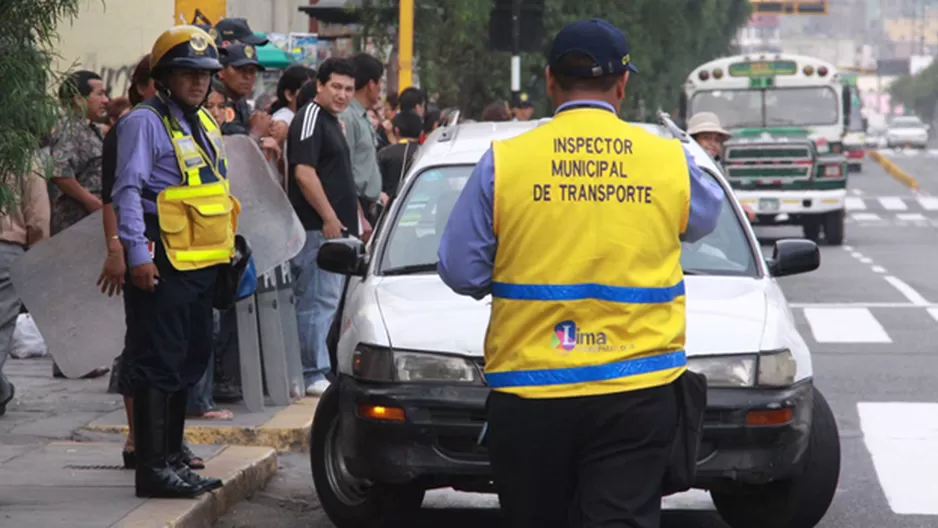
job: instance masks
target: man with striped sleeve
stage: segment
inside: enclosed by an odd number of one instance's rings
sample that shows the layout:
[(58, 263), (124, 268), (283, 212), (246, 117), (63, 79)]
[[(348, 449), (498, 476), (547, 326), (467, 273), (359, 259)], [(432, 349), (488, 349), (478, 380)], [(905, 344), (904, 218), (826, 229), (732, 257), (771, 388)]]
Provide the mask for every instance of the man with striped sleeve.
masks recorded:
[(343, 287), (344, 276), (319, 269), (317, 262), (318, 250), (326, 240), (349, 235), (358, 236), (362, 225), (351, 163), (350, 150), (337, 115), (347, 108), (355, 92), (355, 67), (348, 59), (330, 58), (323, 62), (317, 74), (317, 94), (314, 100), (298, 111), (291, 124), (288, 139), (289, 162), (288, 173), (288, 196), (307, 233), (307, 240), (303, 249), (291, 262), (296, 300), (296, 310), (306, 393), (312, 396), (321, 395), (329, 385), (326, 375), (331, 368), (326, 344), (326, 337), (335, 315)]

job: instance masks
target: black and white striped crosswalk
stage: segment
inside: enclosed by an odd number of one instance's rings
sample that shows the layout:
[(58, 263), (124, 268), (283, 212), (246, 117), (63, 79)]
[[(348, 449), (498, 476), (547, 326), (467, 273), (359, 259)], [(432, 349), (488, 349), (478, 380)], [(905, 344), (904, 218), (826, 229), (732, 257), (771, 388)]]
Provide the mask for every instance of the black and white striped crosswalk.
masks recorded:
[(918, 194), (907, 196), (870, 196), (854, 195), (845, 197), (845, 207), (847, 214), (847, 223), (889, 226), (907, 226), (934, 227), (938, 226), (938, 196)]

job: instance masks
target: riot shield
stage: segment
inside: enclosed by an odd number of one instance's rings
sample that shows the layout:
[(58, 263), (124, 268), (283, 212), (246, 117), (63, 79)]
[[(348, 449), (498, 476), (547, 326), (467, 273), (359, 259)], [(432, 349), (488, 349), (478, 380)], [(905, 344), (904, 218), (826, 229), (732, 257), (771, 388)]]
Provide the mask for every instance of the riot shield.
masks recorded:
[[(96, 285), (106, 254), (101, 214), (99, 210), (48, 240), (33, 247), (12, 267), (11, 278), (17, 292), (30, 312), (48, 347), (49, 351), (64, 374), (70, 378), (80, 377), (101, 366), (109, 366), (122, 351), (125, 330), (123, 302), (120, 297), (106, 297)], [(239, 233), (246, 237), (252, 246), (256, 269), (259, 276), (275, 268), (297, 254), (305, 242), (305, 233), (285, 194), (256, 144), (247, 136), (225, 137), (226, 150), (229, 157), (229, 177), (233, 194), (241, 201), (242, 211), (239, 220)]]
[(245, 237), (251, 246), (258, 276), (265, 274), (298, 254), (305, 243), (306, 234), (287, 197), (279, 183), (280, 179), (264, 157), (256, 142), (246, 135), (236, 135), (223, 138), (228, 159), (228, 176), (231, 186), (231, 191), (241, 203), (242, 209), (239, 221), (239, 233)]

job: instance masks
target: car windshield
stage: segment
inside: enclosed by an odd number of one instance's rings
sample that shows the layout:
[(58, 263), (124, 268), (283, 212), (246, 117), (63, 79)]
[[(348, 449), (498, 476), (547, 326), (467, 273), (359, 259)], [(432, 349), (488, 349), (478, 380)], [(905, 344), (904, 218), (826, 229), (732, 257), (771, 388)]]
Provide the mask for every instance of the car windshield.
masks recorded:
[[(450, 213), (473, 168), (472, 164), (424, 169), (403, 196), (393, 218), (388, 218), (390, 231), (380, 255), (379, 274), (394, 275), (435, 272), (439, 243)], [(696, 243), (684, 243), (681, 261), (687, 275), (701, 275), (758, 276), (758, 271), (752, 249), (741, 222), (728, 198), (725, 198), (720, 218), (714, 231)], [(706, 177), (713, 178), (708, 172)]]
[(923, 123), (917, 118), (898, 118), (893, 120), (890, 124), (890, 128), (919, 128), (923, 127)]
[(780, 126), (816, 126), (838, 124), (839, 101), (835, 91), (828, 87), (806, 87), (753, 90), (712, 90), (695, 93), (691, 101), (691, 115), (701, 112), (712, 112), (716, 114), (725, 128), (763, 127)]

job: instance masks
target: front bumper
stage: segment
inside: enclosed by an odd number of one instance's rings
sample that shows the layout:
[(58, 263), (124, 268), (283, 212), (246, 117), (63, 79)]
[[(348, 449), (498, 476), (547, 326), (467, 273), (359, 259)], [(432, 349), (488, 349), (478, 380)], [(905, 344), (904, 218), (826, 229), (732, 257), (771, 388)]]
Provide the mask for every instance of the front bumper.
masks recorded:
[[(803, 216), (823, 215), (827, 213), (844, 209), (846, 192), (843, 188), (833, 190), (735, 190), (734, 193), (741, 204), (750, 206), (759, 216), (759, 223), (776, 224), (801, 224)], [(778, 215), (788, 215), (788, 220), (779, 219)]]
[(888, 148), (903, 147), (914, 147), (923, 148), (927, 145), (928, 139), (927, 137), (890, 137), (886, 139)]
[[(339, 380), (342, 441), (346, 444), (346, 463), (350, 472), (360, 478), (389, 483), (417, 482), (428, 487), (452, 487), (458, 490), (492, 492), (491, 477), (486, 448), (476, 444), (485, 422), (485, 404), (489, 388), (452, 385), (379, 385), (362, 383), (343, 375)], [(717, 489), (732, 482), (761, 483), (788, 478), (798, 473), (810, 430), (813, 386), (809, 379), (783, 389), (736, 389), (710, 388), (698, 463), (697, 487)], [(401, 423), (362, 417), (358, 409), (363, 405), (377, 405), (404, 409), (406, 420)], [(747, 425), (747, 415), (753, 411), (769, 411), (791, 408), (791, 421), (774, 425)]]

